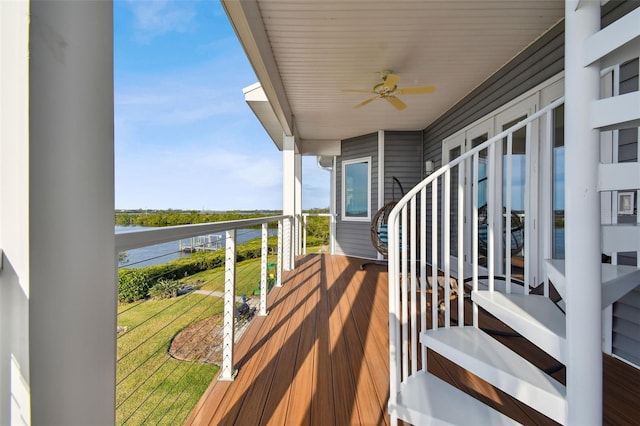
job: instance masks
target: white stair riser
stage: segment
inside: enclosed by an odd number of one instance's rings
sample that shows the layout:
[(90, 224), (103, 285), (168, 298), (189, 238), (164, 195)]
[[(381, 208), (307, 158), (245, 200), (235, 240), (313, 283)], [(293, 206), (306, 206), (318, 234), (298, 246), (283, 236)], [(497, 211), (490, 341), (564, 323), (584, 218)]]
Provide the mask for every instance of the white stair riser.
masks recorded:
[(541, 296), (508, 295), (499, 293), (484, 291), (472, 292), (472, 300), (500, 320), (550, 355), (562, 363), (566, 363), (566, 348), (565, 319), (564, 315), (551, 300)]
[[(640, 284), (640, 270), (632, 266), (620, 265), (602, 264), (602, 308), (604, 309), (622, 297), (638, 285)], [(564, 260), (550, 259), (545, 260), (545, 270), (548, 277), (560, 294), (563, 299), (565, 299), (565, 265)]]

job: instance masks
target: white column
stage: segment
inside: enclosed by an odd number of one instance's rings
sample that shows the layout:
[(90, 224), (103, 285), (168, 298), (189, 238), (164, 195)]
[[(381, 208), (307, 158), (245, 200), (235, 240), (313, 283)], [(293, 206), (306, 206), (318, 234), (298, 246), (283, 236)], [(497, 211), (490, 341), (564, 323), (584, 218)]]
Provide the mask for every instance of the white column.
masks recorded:
[(296, 230), (295, 239), (296, 243), (295, 246), (296, 248), (295, 255), (300, 255), (302, 251), (302, 226), (301, 222), (302, 206), (302, 155), (296, 153), (294, 157), (295, 159), (295, 204)]
[[(385, 162), (384, 156), (385, 150), (385, 134), (384, 130), (378, 130), (378, 179), (377, 210), (381, 209), (385, 203), (385, 170), (384, 166)], [(383, 260), (384, 256), (378, 252), (377, 257), (378, 260)], [(392, 185), (394, 184), (392, 181)]]
[(25, 2), (10, 2), (0, 1), (0, 208), (0, 244), (2, 263), (0, 274), (0, 425), (30, 424), (29, 357), (29, 245), (27, 240), (29, 229), (29, 174), (28, 114), (29, 82), (29, 4)]
[(336, 237), (336, 217), (337, 207), (336, 203), (337, 183), (336, 171), (337, 163), (336, 157), (334, 155), (333, 159), (331, 171), (331, 178), (330, 182), (331, 187), (330, 192), (330, 215), (331, 213), (330, 221), (330, 254), (333, 255), (335, 254)]
[(566, 321), (567, 325), (566, 340), (568, 354), (567, 375), (568, 424), (584, 425), (601, 424), (602, 418), (601, 285), (600, 198), (597, 188), (597, 170), (599, 159), (599, 132), (589, 127), (590, 104), (599, 97), (599, 64), (582, 67), (585, 40), (600, 29), (600, 2), (582, 1), (576, 11), (577, 1), (567, 0), (565, 14), (565, 169), (566, 267)]
[(294, 228), (296, 209), (295, 195), (296, 193), (295, 141), (294, 137), (285, 135), (283, 138), (283, 215), (291, 216), (293, 219), (284, 221), (283, 238), (283, 269), (286, 271), (294, 269), (295, 249), (295, 237)]
[(32, 424), (111, 424), (115, 423), (116, 278), (116, 260), (114, 236), (113, 23), (113, 2), (31, 1), (30, 6), (29, 139), (13, 143), (29, 143), (29, 212), (29, 234), (24, 236), (29, 244), (29, 335), (30, 373)]

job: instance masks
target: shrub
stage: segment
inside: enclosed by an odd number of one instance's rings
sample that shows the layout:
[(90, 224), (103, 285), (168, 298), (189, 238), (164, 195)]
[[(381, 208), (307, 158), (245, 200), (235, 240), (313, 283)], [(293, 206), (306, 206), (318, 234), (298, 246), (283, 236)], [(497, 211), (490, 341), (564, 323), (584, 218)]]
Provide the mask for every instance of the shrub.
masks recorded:
[[(118, 279), (119, 292), (118, 297), (119, 301), (129, 303), (147, 297), (151, 288), (161, 280), (171, 280), (176, 281), (199, 272), (224, 266), (225, 260), (225, 254), (224, 249), (216, 252), (204, 252), (192, 254), (189, 258), (179, 259), (162, 264), (141, 268), (123, 268), (119, 270)], [(236, 258), (237, 262), (261, 257), (261, 239), (255, 239), (237, 246)], [(270, 237), (268, 241), (269, 247), (274, 247), (277, 243), (277, 237)]]
[(172, 279), (160, 278), (149, 290), (149, 295), (154, 298), (165, 299), (175, 297), (178, 295), (178, 292), (182, 286), (180, 282)]
[(119, 271), (118, 278), (118, 301), (123, 302), (130, 303), (145, 297), (147, 295), (150, 283), (147, 275), (142, 269), (124, 269)]

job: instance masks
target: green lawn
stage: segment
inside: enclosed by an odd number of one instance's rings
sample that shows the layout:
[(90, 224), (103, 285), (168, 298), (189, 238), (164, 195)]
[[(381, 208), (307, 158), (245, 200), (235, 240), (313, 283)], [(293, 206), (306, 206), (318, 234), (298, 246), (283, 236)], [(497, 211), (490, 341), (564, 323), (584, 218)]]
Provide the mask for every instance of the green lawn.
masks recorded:
[[(119, 305), (118, 326), (128, 328), (117, 338), (116, 407), (116, 423), (133, 425), (148, 424), (158, 425), (162, 424), (171, 425), (183, 423), (218, 371), (218, 366), (196, 362), (177, 360), (168, 355), (168, 350), (175, 335), (190, 324), (220, 313), (223, 309), (222, 299), (194, 293), (190, 293), (171, 299), (141, 301)], [(237, 263), (236, 276), (236, 295), (245, 294), (251, 298), (254, 290), (259, 287), (260, 275), (260, 258)], [(184, 280), (185, 284), (201, 284), (200, 289), (224, 292), (224, 268), (220, 267), (193, 275)], [(270, 255), (268, 261), (276, 263), (276, 255)]]
[[(143, 423), (154, 424), (182, 424), (208, 386), (218, 370), (217, 366), (196, 362), (178, 361), (167, 355), (173, 336), (192, 323), (222, 312), (223, 304), (220, 298), (191, 293), (170, 299), (160, 300), (147, 300), (119, 306), (118, 327), (127, 327), (127, 331), (120, 334), (117, 343), (118, 355), (116, 387), (116, 423), (138, 425)], [(260, 259), (253, 259), (237, 264), (237, 296), (245, 293), (249, 298), (260, 283)], [(217, 268), (187, 277), (186, 283), (202, 282), (202, 290), (224, 291), (224, 268)]]

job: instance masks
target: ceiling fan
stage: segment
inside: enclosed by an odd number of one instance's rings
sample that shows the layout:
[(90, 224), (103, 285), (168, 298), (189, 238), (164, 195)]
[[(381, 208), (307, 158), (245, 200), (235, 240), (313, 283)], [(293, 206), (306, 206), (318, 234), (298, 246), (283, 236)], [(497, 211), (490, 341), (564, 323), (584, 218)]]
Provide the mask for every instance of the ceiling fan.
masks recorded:
[(380, 98), (385, 100), (399, 110), (404, 110), (407, 106), (403, 101), (399, 99), (398, 95), (427, 94), (435, 92), (435, 86), (419, 86), (399, 88), (397, 84), (401, 78), (397, 75), (390, 72), (392, 71), (384, 71), (380, 73), (382, 81), (374, 86), (372, 90), (348, 89), (343, 89), (343, 92), (360, 93), (372, 93), (375, 95), (354, 106), (354, 108), (359, 108), (371, 102), (376, 99)]

